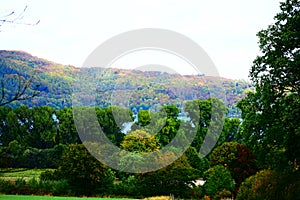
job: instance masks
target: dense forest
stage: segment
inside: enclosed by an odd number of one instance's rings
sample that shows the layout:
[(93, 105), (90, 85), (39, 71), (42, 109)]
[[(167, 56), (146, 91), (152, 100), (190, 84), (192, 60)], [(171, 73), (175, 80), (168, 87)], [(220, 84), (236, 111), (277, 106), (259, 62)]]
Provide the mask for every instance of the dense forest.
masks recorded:
[[(131, 95), (127, 103), (126, 107), (130, 107), (132, 111), (136, 114), (140, 109), (147, 110), (151, 107), (168, 104), (183, 105), (183, 101), (197, 99), (206, 99), (213, 97), (223, 100), (229, 109), (228, 115), (234, 117), (240, 116), (240, 113), (236, 107), (237, 102), (244, 97), (247, 91), (253, 90), (251, 84), (242, 80), (234, 80), (218, 77), (196, 76), (184, 76), (153, 71), (148, 71), (144, 72), (136, 70), (132, 70), (95, 68), (76, 68), (72, 66), (66, 66), (35, 57), (27, 53), (18, 51), (0, 51), (0, 77), (2, 77), (6, 92), (6, 98), (10, 99), (14, 94), (17, 89), (18, 83), (17, 75), (23, 78), (33, 77), (33, 83), (27, 93), (32, 93), (38, 85), (38, 90), (41, 94), (32, 99), (28, 99), (24, 101), (17, 101), (8, 105), (14, 108), (21, 105), (28, 105), (29, 107), (40, 106), (49, 106), (56, 109), (60, 109), (72, 106), (72, 98), (73, 88), (77, 86), (74, 81), (79, 73), (85, 81), (80, 83), (79, 87), (83, 90), (91, 87), (95, 88), (97, 94), (96, 99), (96, 103), (98, 107), (119, 106), (124, 106), (117, 102), (122, 102), (121, 97), (116, 95), (112, 100), (112, 94), (121, 94)], [(91, 77), (98, 81), (92, 82)]]

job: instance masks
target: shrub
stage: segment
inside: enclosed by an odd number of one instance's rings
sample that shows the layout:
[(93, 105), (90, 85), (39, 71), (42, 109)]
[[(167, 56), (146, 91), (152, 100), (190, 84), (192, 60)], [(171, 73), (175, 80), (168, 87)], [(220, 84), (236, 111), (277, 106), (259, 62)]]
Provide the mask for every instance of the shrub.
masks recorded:
[(24, 178), (19, 178), (15, 180), (15, 186), (18, 187), (22, 187), (26, 186), (26, 182)]
[(61, 178), (57, 175), (57, 171), (55, 170), (47, 170), (41, 173), (39, 178), (41, 179), (39, 180), (45, 181), (52, 180), (56, 180), (56, 181), (60, 179)]
[(250, 176), (255, 174), (257, 170), (256, 164), (255, 162), (256, 158), (251, 149), (244, 145), (232, 142), (226, 142), (224, 143), (218, 147), (213, 150), (210, 156), (210, 162), (211, 166), (222, 165), (222, 166), (226, 166), (229, 170), (234, 180), (235, 180), (236, 185), (237, 189), (243, 181)]
[(163, 196), (172, 194), (177, 197), (188, 197), (192, 189), (188, 186), (197, 178), (197, 174), (196, 170), (191, 167), (188, 162), (187, 158), (183, 154), (183, 156), (171, 164), (166, 167), (160, 169), (156, 171), (140, 174), (137, 175), (138, 182), (136, 186), (141, 194), (146, 197), (155, 196)]
[(196, 186), (198, 187), (194, 187), (191, 189), (191, 193), (188, 195), (193, 198), (191, 199), (199, 199), (203, 198), (205, 194), (204, 187), (202, 186)]
[(15, 184), (10, 181), (5, 181), (7, 180), (0, 179), (0, 193), (8, 194), (12, 194), (15, 193), (13, 194), (17, 193), (13, 191), (16, 191)]
[(128, 196), (139, 197), (140, 193), (137, 188), (136, 186), (138, 182), (137, 181), (136, 177), (132, 175), (127, 178), (123, 178), (121, 182), (116, 184), (115, 185), (115, 189), (114, 193), (115, 195), (119, 195), (124, 196), (122, 195)]
[(250, 177), (243, 182), (237, 194), (237, 200), (262, 200), (285, 199), (294, 199), (292, 200), (300, 199), (299, 195), (300, 191), (300, 172), (298, 171), (295, 172), (291, 171), (276, 172), (271, 170), (263, 170)]
[(218, 197), (226, 197), (231, 196), (231, 192), (233, 192), (234, 188), (234, 182), (228, 169), (227, 168), (220, 165), (218, 165), (206, 171), (206, 181), (204, 185), (205, 190), (206, 194), (215, 199)]
[(72, 193), (69, 185), (67, 180), (61, 179), (63, 180), (53, 181), (40, 181), (38, 187), (47, 193), (50, 194), (57, 196), (64, 195), (71, 195)]
[(10, 194), (31, 195), (57, 195), (55, 196), (64, 195), (70, 195), (72, 194), (70, 188), (67, 181), (66, 180), (52, 181), (43, 181), (41, 180), (39, 181), (35, 179), (29, 179), (27, 183), (24, 179), (17, 179), (15, 182), (3, 180), (0, 179), (0, 193), (6, 194)]

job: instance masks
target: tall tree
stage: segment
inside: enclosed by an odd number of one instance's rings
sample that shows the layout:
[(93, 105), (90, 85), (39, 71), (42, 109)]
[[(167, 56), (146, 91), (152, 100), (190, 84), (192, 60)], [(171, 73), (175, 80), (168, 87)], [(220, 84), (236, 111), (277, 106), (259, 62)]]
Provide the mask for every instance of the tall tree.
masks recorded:
[(242, 141), (253, 147), (258, 158), (265, 167), (271, 164), (271, 167), (281, 168), (289, 164), (295, 170), (299, 168), (300, 152), (300, 76), (300, 0), (287, 0), (280, 5), (281, 12), (275, 16), (275, 23), (258, 33), (261, 55), (256, 58), (250, 72), (250, 76), (256, 87), (256, 92), (248, 94), (247, 98), (239, 102), (238, 106), (242, 111), (242, 117), (244, 120), (241, 131), (241, 135)]
[(206, 152), (208, 154), (218, 140), (219, 137), (222, 131), (224, 119), (225, 118), (226, 108), (223, 102), (218, 99), (214, 98), (210, 98), (206, 100), (196, 100), (190, 101), (185, 104), (185, 110), (188, 114), (191, 122), (197, 130), (197, 133), (194, 140), (193, 139), (192, 146), (195, 147), (198, 152), (205, 141), (206, 143), (202, 152)]
[(123, 108), (114, 106), (110, 106), (112, 107), (105, 108), (99, 109), (101, 108), (95, 108), (98, 121), (102, 130), (111, 141), (118, 146), (121, 144), (125, 135), (126, 134), (122, 133), (122, 129), (123, 125), (127, 122), (131, 122), (133, 120), (133, 116), (132, 112), (128, 109)]
[(81, 143), (81, 141), (78, 134), (74, 123), (73, 114), (73, 109), (71, 108), (66, 108), (56, 111), (57, 118), (59, 122), (58, 135), (57, 140), (58, 138), (59, 143), (66, 144), (76, 144)]

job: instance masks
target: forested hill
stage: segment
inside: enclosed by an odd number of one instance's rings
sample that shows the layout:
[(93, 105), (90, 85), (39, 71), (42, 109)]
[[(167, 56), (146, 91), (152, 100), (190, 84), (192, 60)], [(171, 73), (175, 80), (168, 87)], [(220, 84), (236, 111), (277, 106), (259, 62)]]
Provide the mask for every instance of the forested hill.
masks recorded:
[(245, 81), (228, 79), (219, 77), (197, 76), (183, 76), (152, 71), (146, 72), (135, 70), (111, 69), (107, 70), (101, 69), (103, 72), (98, 83), (94, 83), (90, 82), (90, 76), (94, 76), (99, 71), (99, 68), (82, 69), (67, 65), (63, 65), (33, 56), (25, 52), (17, 51), (6, 51), (2, 50), (0, 53), (0, 77), (4, 84), (6, 98), (10, 98), (16, 90), (18, 85), (18, 80), (14, 74), (19, 74), (24, 81), (30, 77), (34, 76), (34, 80), (31, 89), (38, 85), (38, 89), (42, 93), (33, 99), (20, 102), (15, 102), (9, 105), (14, 107), (25, 104), (31, 107), (45, 105), (58, 109), (65, 107), (70, 107), (72, 103), (71, 99), (73, 87), (73, 83), (78, 72), (84, 70), (84, 74), (88, 77), (84, 81), (80, 83), (80, 87), (97, 87), (97, 106), (106, 107), (112, 105), (111, 95), (115, 94), (113, 102), (122, 102), (122, 94), (131, 95), (127, 105), (134, 111), (141, 108), (146, 109), (155, 105), (167, 104), (168, 103), (178, 104), (179, 100), (206, 99), (210, 97), (216, 97), (222, 100), (231, 110), (233, 116), (236, 111), (234, 107), (238, 100), (244, 97), (247, 90), (251, 89), (251, 85)]

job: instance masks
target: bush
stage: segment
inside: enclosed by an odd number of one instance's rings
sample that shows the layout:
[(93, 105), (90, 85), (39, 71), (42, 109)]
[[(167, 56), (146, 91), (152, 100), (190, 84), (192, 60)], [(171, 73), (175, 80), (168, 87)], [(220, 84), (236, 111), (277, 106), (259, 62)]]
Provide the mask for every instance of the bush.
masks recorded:
[(27, 182), (23, 179), (18, 179), (14, 182), (12, 181), (0, 180), (0, 193), (6, 194), (10, 194), (31, 195), (54, 195), (58, 196), (63, 195), (70, 195), (72, 194), (70, 188), (67, 181), (66, 180), (54, 181), (43, 181), (41, 180), (39, 181), (35, 179), (31, 179)]
[(14, 183), (10, 181), (5, 181), (7, 180), (0, 179), (0, 193), (9, 194), (15, 194), (17, 193), (13, 191), (16, 191), (16, 188)]
[(54, 180), (56, 181), (60, 179), (60, 177), (58, 175), (56, 170), (47, 170), (41, 173), (39, 178), (41, 179), (39, 180), (46, 181), (50, 180)]
[(199, 199), (203, 198), (205, 194), (204, 187), (202, 186), (196, 186), (198, 187), (194, 187), (191, 189), (191, 193), (188, 195), (193, 198), (191, 199)]
[(250, 176), (255, 174), (257, 172), (256, 161), (255, 155), (254, 155), (253, 151), (246, 146), (244, 145), (232, 142), (225, 142), (220, 146), (214, 149), (211, 154), (210, 157), (210, 162), (211, 166), (222, 165), (222, 166), (226, 166), (229, 170), (233, 179), (234, 179), (236, 184), (236, 188), (238, 188), (243, 181)]
[(227, 168), (220, 165), (218, 165), (206, 171), (206, 181), (204, 185), (205, 190), (206, 194), (215, 199), (225, 197), (231, 197), (231, 194), (234, 190), (234, 182), (229, 170)]
[(136, 198), (140, 197), (140, 193), (136, 186), (137, 184), (137, 179), (132, 175), (127, 178), (123, 178), (121, 182), (116, 184), (115, 185), (115, 189), (114, 193), (115, 195), (126, 196), (136, 197)]
[(237, 194), (237, 200), (262, 200), (285, 199), (294, 199), (292, 200), (300, 199), (299, 192), (300, 194), (300, 172), (298, 171), (294, 172), (290, 171), (277, 172), (269, 170), (263, 170), (254, 175), (250, 177), (243, 182)]
[(54, 195), (55, 196), (67, 195), (71, 195), (72, 193), (69, 185), (67, 180), (61, 179), (63, 180), (55, 181), (40, 181), (39, 186), (39, 188), (45, 191), (50, 194)]
[(53, 148), (43, 149), (39, 149), (30, 147), (26, 148), (20, 144), (15, 140), (10, 142), (8, 147), (0, 147), (0, 167), (5, 167), (5, 168), (9, 167), (18, 168), (53, 168), (57, 167), (57, 164), (61, 158), (61, 157), (67, 146), (61, 144), (57, 145)]
[(192, 188), (188, 186), (193, 183), (191, 182), (197, 179), (197, 170), (193, 169), (189, 164), (187, 158), (183, 154), (183, 156), (171, 164), (166, 167), (160, 169), (156, 171), (136, 175), (138, 182), (136, 186), (141, 194), (141, 195), (145, 197), (158, 196), (163, 196), (173, 194), (176, 198), (179, 197), (183, 198), (188, 197), (191, 193)]

